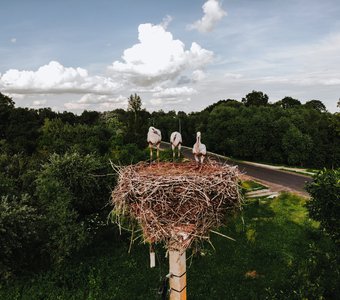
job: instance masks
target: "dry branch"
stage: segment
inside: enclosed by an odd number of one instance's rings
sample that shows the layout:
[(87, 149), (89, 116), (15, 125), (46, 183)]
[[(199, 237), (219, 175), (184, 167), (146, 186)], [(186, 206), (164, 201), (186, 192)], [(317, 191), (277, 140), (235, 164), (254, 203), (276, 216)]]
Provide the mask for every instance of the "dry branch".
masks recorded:
[(113, 166), (119, 176), (117, 185), (112, 194), (112, 200), (118, 223), (120, 216), (128, 217), (137, 221), (142, 228), (144, 241), (151, 243), (164, 242), (167, 249), (183, 251), (189, 247), (196, 240), (209, 240), (209, 231), (225, 223), (227, 213), (240, 209), (241, 201), (238, 184), (238, 168), (227, 165), (221, 165), (215, 162), (209, 162), (199, 171), (194, 163), (182, 163), (178, 164), (166, 163), (150, 165), (144, 162), (124, 167)]

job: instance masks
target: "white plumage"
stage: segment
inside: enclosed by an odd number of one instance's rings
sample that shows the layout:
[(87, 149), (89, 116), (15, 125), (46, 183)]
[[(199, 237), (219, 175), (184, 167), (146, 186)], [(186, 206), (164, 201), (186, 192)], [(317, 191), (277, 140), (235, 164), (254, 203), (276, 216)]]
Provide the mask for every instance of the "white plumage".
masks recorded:
[(175, 158), (175, 149), (177, 146), (178, 150), (178, 157), (180, 157), (180, 153), (182, 141), (182, 137), (180, 133), (176, 131), (174, 133), (173, 131), (170, 137), (170, 141), (173, 153), (173, 158)]
[(199, 132), (197, 132), (197, 135), (196, 142), (193, 147), (192, 151), (194, 155), (196, 162), (199, 163), (203, 164), (204, 158), (205, 160), (206, 152), (206, 147), (205, 145), (201, 143), (201, 133)]
[(148, 132), (147, 137), (147, 141), (149, 145), (150, 151), (150, 161), (152, 161), (153, 153), (152, 149), (154, 145), (155, 146), (157, 147), (157, 158), (159, 161), (159, 149), (162, 137), (161, 135), (161, 131), (159, 129), (155, 129), (157, 128), (150, 126)]

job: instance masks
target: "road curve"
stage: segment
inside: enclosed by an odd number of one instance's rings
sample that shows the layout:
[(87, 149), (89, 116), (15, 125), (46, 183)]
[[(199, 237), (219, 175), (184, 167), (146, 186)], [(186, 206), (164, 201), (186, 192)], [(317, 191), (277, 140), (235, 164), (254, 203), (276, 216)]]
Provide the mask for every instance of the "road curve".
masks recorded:
[[(259, 180), (277, 185), (282, 186), (301, 193), (306, 195), (305, 186), (306, 182), (311, 182), (312, 178), (307, 176), (280, 170), (272, 169), (260, 166), (257, 166), (243, 162), (237, 162), (233, 161), (226, 157), (209, 152), (208, 156), (216, 159), (219, 161), (234, 165), (238, 165), (240, 171), (245, 174)], [(186, 147), (182, 147), (182, 151), (183, 155), (189, 158), (193, 158), (191, 148)], [(170, 144), (162, 141), (162, 148), (169, 148)]]

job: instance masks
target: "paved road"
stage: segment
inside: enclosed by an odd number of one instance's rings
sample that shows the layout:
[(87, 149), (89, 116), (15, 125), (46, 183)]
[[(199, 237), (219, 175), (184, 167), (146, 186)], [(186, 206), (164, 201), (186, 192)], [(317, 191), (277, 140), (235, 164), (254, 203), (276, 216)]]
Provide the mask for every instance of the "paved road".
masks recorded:
[[(209, 156), (214, 158), (222, 162), (226, 162), (233, 165), (238, 165), (240, 171), (245, 174), (260, 180), (286, 187), (299, 192), (306, 193), (304, 187), (306, 182), (312, 181), (311, 177), (284, 171), (266, 168), (267, 167), (256, 166), (249, 164), (245, 163), (235, 162), (227, 158), (222, 156), (209, 153)], [(190, 148), (184, 148), (183, 146), (182, 151), (183, 155), (190, 158), (193, 157)], [(162, 142), (162, 147), (165, 148), (171, 147), (169, 143)]]

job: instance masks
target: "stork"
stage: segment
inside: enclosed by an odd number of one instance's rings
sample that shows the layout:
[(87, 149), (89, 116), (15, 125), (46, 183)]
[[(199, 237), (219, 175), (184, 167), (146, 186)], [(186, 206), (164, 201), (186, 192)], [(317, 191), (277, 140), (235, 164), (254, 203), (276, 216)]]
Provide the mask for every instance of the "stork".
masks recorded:
[(197, 132), (197, 135), (196, 142), (193, 147), (192, 151), (194, 155), (195, 159), (198, 164), (200, 163), (203, 164), (206, 154), (206, 147), (205, 145), (201, 143), (201, 132)]
[(180, 153), (182, 141), (182, 137), (180, 133), (176, 131), (174, 132), (172, 132), (170, 137), (170, 141), (173, 153), (173, 159), (175, 159), (175, 149), (177, 146), (178, 150), (178, 158), (180, 157)]
[(156, 146), (157, 148), (157, 159), (159, 163), (159, 149), (162, 137), (161, 136), (161, 132), (159, 129), (155, 129), (157, 128), (150, 126), (148, 132), (147, 137), (147, 141), (149, 145), (150, 151), (150, 162), (152, 161), (153, 155), (153, 149), (152, 151), (153, 146)]

